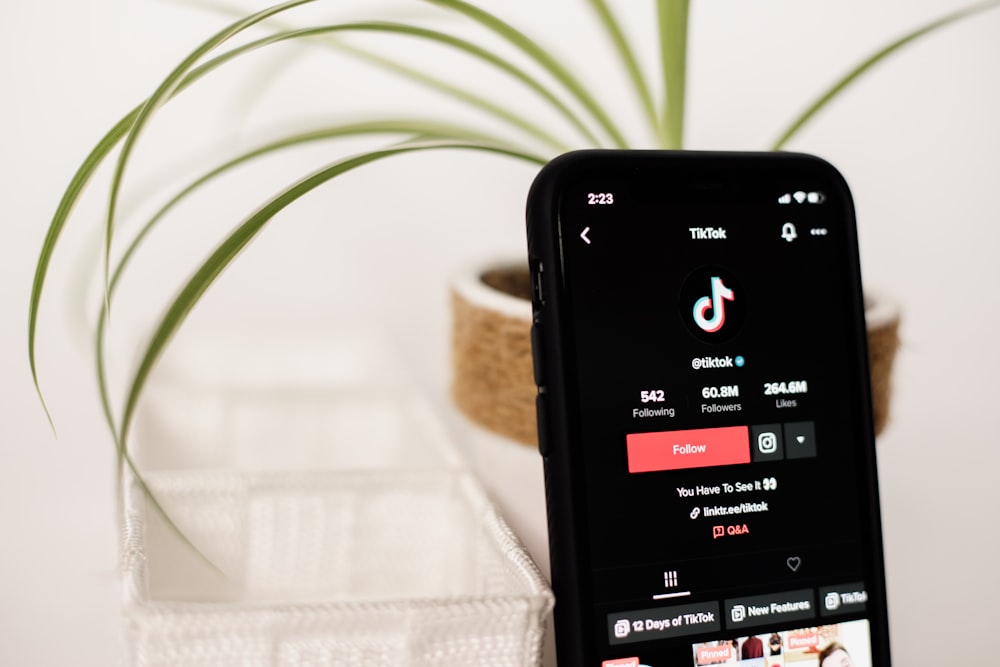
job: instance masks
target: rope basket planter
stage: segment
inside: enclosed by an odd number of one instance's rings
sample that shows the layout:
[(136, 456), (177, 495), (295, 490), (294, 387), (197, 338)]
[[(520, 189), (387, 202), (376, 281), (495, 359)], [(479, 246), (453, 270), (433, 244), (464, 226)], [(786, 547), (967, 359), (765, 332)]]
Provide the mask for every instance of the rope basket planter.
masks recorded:
[[(534, 384), (530, 337), (531, 318), (530, 281), (527, 266), (513, 263), (499, 263), (480, 270), (472, 270), (458, 277), (453, 284), (451, 297), (453, 316), (452, 332), (453, 366), (452, 398), (461, 411), (475, 422), (496, 433), (526, 445), (537, 445), (535, 405), (536, 388)], [(888, 420), (891, 389), (891, 370), (898, 346), (899, 310), (893, 303), (877, 293), (867, 292), (865, 302), (872, 394), (876, 435), (883, 430)]]

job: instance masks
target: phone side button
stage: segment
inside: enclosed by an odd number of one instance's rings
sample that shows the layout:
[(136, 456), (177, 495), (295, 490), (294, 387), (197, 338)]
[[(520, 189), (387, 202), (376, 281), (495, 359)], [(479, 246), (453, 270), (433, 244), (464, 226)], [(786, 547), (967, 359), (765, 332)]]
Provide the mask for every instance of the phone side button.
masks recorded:
[(543, 458), (547, 458), (549, 454), (549, 449), (548, 445), (549, 441), (546, 416), (545, 395), (541, 390), (536, 397), (536, 413), (537, 435), (539, 450)]
[(542, 387), (544, 383), (544, 377), (542, 359), (542, 352), (540, 326), (537, 322), (531, 325), (531, 342), (534, 380), (536, 386)]
[(541, 260), (533, 256), (529, 257), (529, 268), (532, 296), (532, 301), (536, 309), (540, 309), (544, 304), (544, 296), (542, 278), (543, 280), (543, 266)]

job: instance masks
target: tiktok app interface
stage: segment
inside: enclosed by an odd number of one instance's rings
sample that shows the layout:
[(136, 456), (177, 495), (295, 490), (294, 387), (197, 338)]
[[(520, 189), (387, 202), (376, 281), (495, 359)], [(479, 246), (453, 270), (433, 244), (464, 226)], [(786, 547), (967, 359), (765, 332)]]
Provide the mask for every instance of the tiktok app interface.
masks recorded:
[(665, 177), (674, 188), (622, 177), (595, 177), (565, 191), (560, 217), (569, 312), (573, 322), (582, 461), (586, 477), (587, 536), (595, 636), (600, 638), (602, 665), (720, 665), (871, 666), (872, 613), (881, 598), (881, 552), (865, 402), (865, 372), (854, 245), (847, 195), (835, 181), (789, 173), (723, 183), (721, 194)]

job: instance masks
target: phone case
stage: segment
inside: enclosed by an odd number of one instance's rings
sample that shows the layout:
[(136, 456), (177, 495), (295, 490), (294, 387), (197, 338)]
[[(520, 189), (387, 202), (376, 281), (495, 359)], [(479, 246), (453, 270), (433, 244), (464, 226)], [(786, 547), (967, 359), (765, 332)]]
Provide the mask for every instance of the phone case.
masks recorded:
[[(584, 518), (578, 515), (579, 499), (583, 498), (581, 457), (573, 457), (571, 450), (576, 427), (567, 416), (573, 411), (566, 388), (575, 384), (575, 369), (566, 361), (573, 357), (562, 316), (564, 293), (557, 220), (561, 184), (591, 171), (600, 172), (610, 165), (637, 167), (661, 164), (664, 160), (693, 162), (711, 160), (751, 162), (760, 169), (775, 161), (798, 160), (819, 169), (830, 170), (847, 193), (848, 207), (851, 201), (845, 180), (830, 164), (815, 156), (787, 153), (739, 153), (652, 151), (587, 150), (564, 154), (541, 169), (529, 192), (526, 215), (533, 312), (532, 341), (537, 396), (538, 440), (544, 463), (552, 584), (556, 595), (555, 622), (558, 658), (561, 665), (589, 664), (580, 646), (601, 630), (588, 619), (589, 601), (584, 598), (578, 584), (590, 570), (585, 547), (579, 537)], [(886, 616), (872, 615), (872, 624), (880, 626), (882, 637), (888, 637)], [(880, 655), (873, 655), (874, 664), (888, 666), (888, 641)], [(859, 275), (856, 235), (853, 241), (853, 276)], [(866, 382), (857, 386), (862, 398), (870, 406), (869, 389)], [(873, 536), (879, 565), (882, 561), (881, 534)], [(860, 326), (857, 334), (864, 344), (863, 311), (855, 314)], [(884, 587), (873, 591), (876, 599), (885, 600)], [(857, 304), (862, 303), (860, 281), (856, 282)], [(866, 429), (871, 432), (871, 413), (868, 409)], [(878, 503), (871, 510), (878, 526)], [(876, 482), (873, 478), (871, 493), (877, 498)], [(877, 579), (884, 582), (884, 574), (879, 569)], [(874, 469), (874, 456), (868, 463)]]

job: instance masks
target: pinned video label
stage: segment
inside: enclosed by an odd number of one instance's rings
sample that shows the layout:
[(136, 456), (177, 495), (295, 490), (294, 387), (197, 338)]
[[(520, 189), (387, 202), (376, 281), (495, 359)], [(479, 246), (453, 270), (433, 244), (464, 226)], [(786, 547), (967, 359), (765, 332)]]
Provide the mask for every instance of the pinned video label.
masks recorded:
[(696, 650), (696, 665), (707, 665), (733, 662), (738, 661), (738, 654), (735, 646), (731, 644), (713, 645), (698, 646)]
[(631, 657), (627, 658), (604, 660), (602, 663), (602, 667), (642, 667), (638, 657)]

